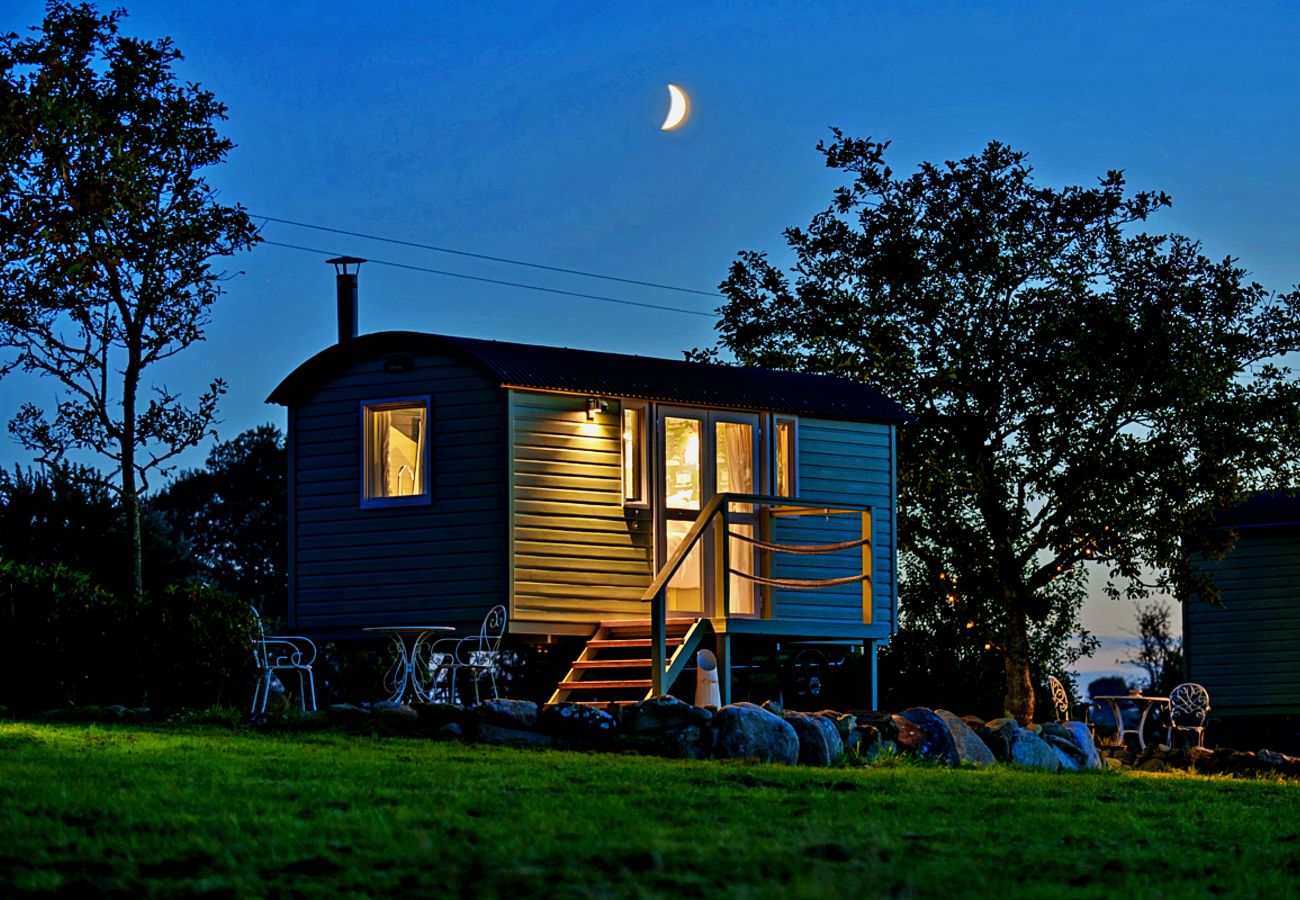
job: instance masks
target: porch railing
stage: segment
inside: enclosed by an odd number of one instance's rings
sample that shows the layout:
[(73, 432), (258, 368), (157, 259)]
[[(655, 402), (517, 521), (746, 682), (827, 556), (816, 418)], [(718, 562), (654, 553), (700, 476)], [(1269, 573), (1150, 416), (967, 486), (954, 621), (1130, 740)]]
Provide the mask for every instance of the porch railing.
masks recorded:
[[(863, 622), (871, 622), (872, 580), (871, 506), (849, 503), (829, 504), (787, 497), (719, 492), (706, 503), (683, 538), (642, 595), (642, 600), (651, 604), (652, 693), (658, 695), (668, 690), (687, 664), (689, 653), (679, 652), (670, 661), (667, 655), (667, 600), (670, 583), (688, 557), (710, 531), (715, 542), (712, 564), (716, 618), (725, 618), (730, 611), (732, 575), (760, 586), (763, 618), (777, 618), (772, 589), (803, 591), (853, 584), (862, 584)], [(775, 543), (772, 537), (772, 520), (787, 517), (851, 515), (860, 516), (860, 538), (824, 544)], [(860, 571), (855, 575), (817, 579), (777, 577), (772, 573), (773, 554), (824, 555), (860, 548)], [(756, 572), (732, 566), (732, 539), (755, 547), (759, 564)], [(757, 507), (758, 537), (733, 530), (737, 517), (752, 518)]]

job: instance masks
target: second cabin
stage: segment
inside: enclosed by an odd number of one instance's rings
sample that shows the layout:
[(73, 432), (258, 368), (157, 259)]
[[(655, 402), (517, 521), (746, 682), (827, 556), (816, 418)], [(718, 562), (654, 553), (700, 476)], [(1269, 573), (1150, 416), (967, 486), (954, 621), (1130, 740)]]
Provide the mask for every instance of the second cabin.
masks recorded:
[[(895, 431), (907, 414), (873, 387), (839, 378), (402, 331), (354, 336), (345, 315), (338, 342), (301, 364), (268, 398), (288, 408), (289, 498), (289, 617), (292, 628), (325, 638), (358, 637), (363, 626), (426, 623), (472, 626), (497, 603), (507, 606), (509, 635), (525, 638), (581, 637), (591, 640), (552, 700), (646, 696), (667, 689), (702, 640), (717, 648), (726, 703), (732, 637), (791, 642), (833, 641), (864, 646), (871, 657), (896, 626)], [(613, 638), (650, 645), (649, 660), (602, 660), (598, 649)]]

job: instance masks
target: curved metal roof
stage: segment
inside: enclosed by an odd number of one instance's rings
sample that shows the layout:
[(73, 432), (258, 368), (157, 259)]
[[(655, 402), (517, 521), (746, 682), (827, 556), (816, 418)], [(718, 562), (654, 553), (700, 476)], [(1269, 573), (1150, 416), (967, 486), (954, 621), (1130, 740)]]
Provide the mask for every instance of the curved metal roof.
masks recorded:
[(393, 354), (450, 351), (476, 365), (503, 386), (548, 390), (706, 406), (778, 412), (851, 420), (900, 423), (912, 418), (895, 402), (870, 385), (832, 376), (723, 365), (413, 332), (378, 332), (333, 345), (300, 365), (269, 396), (266, 401), (289, 406), (341, 370), (361, 360)]

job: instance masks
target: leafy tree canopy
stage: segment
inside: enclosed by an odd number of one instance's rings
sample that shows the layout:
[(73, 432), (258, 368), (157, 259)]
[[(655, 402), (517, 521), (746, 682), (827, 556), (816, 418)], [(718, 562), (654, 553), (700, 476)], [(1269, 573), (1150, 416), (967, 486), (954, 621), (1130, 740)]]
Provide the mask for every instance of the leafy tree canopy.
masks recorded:
[(172, 67), (182, 58), (169, 39), (143, 40), (118, 34), (123, 11), (101, 15), (91, 6), (52, 2), (32, 37), (0, 36), (0, 351), (4, 372), (16, 368), (57, 379), (64, 393), (53, 410), (25, 403), (9, 428), (41, 462), (57, 463), (70, 451), (92, 451), (113, 463), (132, 544), (131, 567), (136, 594), (142, 593), (139, 496), (151, 473), (164, 470), (168, 461), (209, 434), (223, 382), (214, 379), (193, 406), (186, 406), (175, 391), (145, 382), (143, 373), (201, 339), (223, 277), (211, 261), (254, 246), (257, 232), (242, 208), (222, 204), (200, 172), (222, 161), (233, 145), (215, 130), (226, 108), (198, 85), (178, 82)]
[(1300, 447), (1296, 381), (1278, 358), (1300, 347), (1300, 292), (1271, 293), (1249, 279), (1233, 258), (1213, 262), (1191, 238), (1142, 232), (1141, 225), (1171, 202), (1162, 192), (1130, 192), (1120, 171), (1110, 171), (1093, 186), (1046, 187), (1036, 182), (1024, 154), (996, 142), (964, 160), (922, 165), (904, 178), (885, 164), (886, 144), (835, 133), (817, 149), (849, 179), (808, 226), (784, 232), (794, 264), (784, 272), (759, 252), (741, 252), (723, 286), (719, 343), (745, 364), (824, 372), (872, 382), (903, 403), (917, 420), (899, 430), (899, 540), (932, 610), (963, 625), (959, 632), (1003, 659), (1005, 709), (1025, 720), (1033, 716), (1033, 687), (1032, 644), (1078, 632), (1077, 610), (1086, 588), (1082, 565), (1095, 560), (1109, 573), (1108, 591), (1140, 597), (1159, 591), (1213, 593), (1187, 565), (1190, 553), (1225, 549), (1205, 527), (1216, 510), (1238, 502), (1253, 489), (1294, 479)]
[(177, 539), (187, 546), (214, 585), (256, 604), (266, 616), (285, 618), (287, 542), (287, 457), (282, 433), (274, 425), (265, 424), (215, 446), (207, 458), (205, 469), (185, 472), (149, 502), (149, 507), (164, 515)]

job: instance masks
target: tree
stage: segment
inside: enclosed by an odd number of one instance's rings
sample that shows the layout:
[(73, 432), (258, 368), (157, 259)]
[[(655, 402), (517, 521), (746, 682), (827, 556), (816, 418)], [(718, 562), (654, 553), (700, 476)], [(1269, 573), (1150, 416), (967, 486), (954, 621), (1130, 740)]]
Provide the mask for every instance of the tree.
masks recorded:
[(1171, 610), (1167, 605), (1156, 599), (1148, 604), (1137, 604), (1138, 647), (1119, 661), (1139, 665), (1147, 674), (1147, 689), (1158, 694), (1168, 692), (1182, 680), (1182, 640), (1173, 636)]
[(256, 604), (265, 615), (283, 618), (285, 613), (287, 553), (287, 457), (282, 433), (274, 425), (266, 424), (239, 434), (235, 439), (217, 444), (208, 456), (205, 469), (186, 471), (149, 502), (149, 507), (165, 516), (177, 538), (188, 546), (210, 581), (220, 588)]
[(830, 373), (875, 383), (908, 407), (917, 420), (899, 429), (898, 454), (900, 548), (929, 589), (932, 614), (957, 620), (972, 644), (987, 647), (1003, 661), (1005, 709), (1026, 722), (1033, 717), (1033, 659), (1053, 656), (1038, 645), (1080, 633), (1077, 612), (1086, 588), (1083, 566), (1096, 561), (1108, 572), (1107, 591), (1139, 598), (1164, 589), (1212, 596), (1212, 584), (1187, 566), (1191, 554), (1222, 551), (1229, 536), (1207, 530), (1211, 515), (1261, 484), (1283, 482), (1296, 473), (1298, 386), (1277, 358), (1300, 347), (1300, 291), (1275, 295), (1249, 280), (1232, 258), (1213, 263), (1191, 239), (1140, 233), (1139, 225), (1171, 202), (1164, 193), (1128, 191), (1122, 172), (1110, 171), (1094, 186), (1044, 187), (1035, 181), (1024, 154), (993, 142), (977, 155), (897, 177), (885, 162), (886, 144), (835, 133), (818, 147), (828, 165), (850, 177), (808, 227), (784, 232), (794, 263), (788, 275), (759, 252), (741, 252), (722, 287), (720, 344), (744, 364)]
[(18, 369), (57, 379), (64, 391), (51, 415), (34, 403), (23, 404), (9, 429), (43, 463), (57, 465), (69, 452), (90, 451), (108, 459), (115, 467), (105, 481), (120, 494), (130, 546), (131, 587), (137, 597), (143, 594), (140, 497), (153, 473), (166, 472), (168, 461), (209, 435), (224, 383), (215, 378), (191, 407), (165, 386), (149, 387), (143, 374), (201, 339), (224, 275), (212, 268), (212, 260), (252, 247), (259, 237), (242, 207), (221, 205), (200, 170), (221, 162), (233, 145), (218, 134), (214, 123), (225, 118), (225, 107), (199, 85), (178, 83), (172, 67), (181, 57), (168, 38), (152, 41), (119, 36), (120, 10), (101, 16), (89, 5), (48, 4), (44, 22), (26, 40), (13, 33), (0, 39), (0, 347), (9, 352), (3, 371)]

